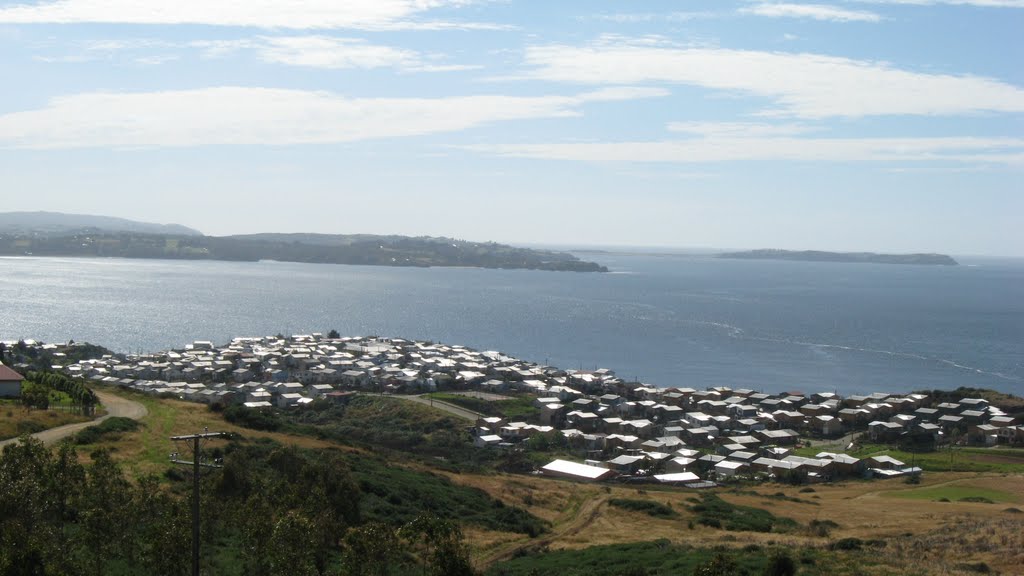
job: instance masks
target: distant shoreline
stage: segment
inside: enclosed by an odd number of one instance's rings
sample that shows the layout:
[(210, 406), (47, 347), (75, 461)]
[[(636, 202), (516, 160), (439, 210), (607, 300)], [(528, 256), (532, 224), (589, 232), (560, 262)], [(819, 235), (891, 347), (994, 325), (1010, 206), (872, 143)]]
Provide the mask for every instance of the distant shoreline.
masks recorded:
[(958, 262), (948, 255), (931, 253), (899, 254), (883, 254), (867, 252), (849, 253), (818, 251), (797, 251), (766, 249), (748, 251), (717, 254), (717, 258), (734, 259), (806, 261), (815, 262), (858, 263), (958, 266)]

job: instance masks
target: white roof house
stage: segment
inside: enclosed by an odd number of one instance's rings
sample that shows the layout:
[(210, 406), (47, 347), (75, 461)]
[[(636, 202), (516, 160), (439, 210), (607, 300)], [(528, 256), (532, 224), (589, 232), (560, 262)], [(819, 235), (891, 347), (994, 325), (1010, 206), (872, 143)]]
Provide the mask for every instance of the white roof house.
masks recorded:
[(542, 472), (546, 475), (555, 476), (577, 480), (588, 481), (598, 481), (606, 479), (614, 475), (614, 471), (608, 469), (559, 459), (552, 462), (541, 468)]

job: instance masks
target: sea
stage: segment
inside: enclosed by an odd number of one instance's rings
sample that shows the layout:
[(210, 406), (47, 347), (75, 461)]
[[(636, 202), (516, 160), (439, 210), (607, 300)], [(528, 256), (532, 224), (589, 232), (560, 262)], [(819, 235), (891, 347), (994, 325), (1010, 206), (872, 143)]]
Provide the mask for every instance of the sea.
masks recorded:
[(48, 342), (89, 341), (123, 353), (151, 352), (181, 347), (197, 339), (225, 343), (234, 337), (338, 331), (341, 335), (395, 337), (463, 345), (480, 350), (496, 350), (522, 359), (568, 369), (612, 368), (620, 377), (662, 387), (727, 386), (769, 392), (835, 391), (842, 395), (980, 386), (1024, 396), (1024, 260), (963, 258), (957, 267), (734, 260), (695, 255), (589, 253), (581, 256), (608, 266), (606, 274), (463, 268), (405, 268), (293, 263), (61, 258), (0, 258), (0, 340), (33, 339)]

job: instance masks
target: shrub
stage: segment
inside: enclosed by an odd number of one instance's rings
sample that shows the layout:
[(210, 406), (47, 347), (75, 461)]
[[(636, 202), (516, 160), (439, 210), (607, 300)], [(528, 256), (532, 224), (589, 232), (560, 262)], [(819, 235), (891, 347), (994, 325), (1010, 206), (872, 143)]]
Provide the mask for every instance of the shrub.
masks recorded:
[(19, 421), (16, 426), (18, 435), (27, 434), (33, 434), (44, 430), (47, 428), (42, 423), (31, 421)]
[(135, 431), (139, 428), (140, 424), (136, 421), (129, 418), (119, 417), (110, 417), (99, 424), (87, 427), (76, 434), (74, 438), (75, 443), (82, 445), (96, 443), (106, 436), (117, 435), (122, 433)]
[(764, 572), (765, 576), (794, 576), (797, 571), (797, 566), (793, 558), (786, 553), (781, 551), (773, 555), (768, 566)]
[(713, 494), (708, 494), (703, 497), (702, 503), (692, 506), (691, 510), (698, 514), (698, 522), (705, 525), (732, 531), (776, 532), (789, 530), (796, 526), (796, 522), (787, 518), (778, 517), (765, 510), (751, 507), (734, 505), (725, 501)]
[(609, 501), (610, 505), (625, 509), (643, 513), (653, 517), (670, 518), (678, 516), (677, 512), (669, 505), (649, 500), (626, 499), (614, 498)]
[(962, 502), (979, 503), (994, 504), (995, 502), (987, 497), (977, 496), (971, 496), (967, 497), (963, 497), (957, 501)]
[(860, 550), (863, 545), (863, 541), (858, 538), (844, 538), (830, 544), (829, 548), (833, 550), (846, 550), (844, 551)]

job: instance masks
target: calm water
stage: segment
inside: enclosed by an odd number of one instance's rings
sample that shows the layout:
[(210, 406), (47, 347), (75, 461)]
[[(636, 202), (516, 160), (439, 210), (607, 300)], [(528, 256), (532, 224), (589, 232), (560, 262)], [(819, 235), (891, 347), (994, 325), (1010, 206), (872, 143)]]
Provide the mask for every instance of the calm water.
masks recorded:
[(46, 341), (85, 340), (121, 351), (153, 351), (181, 346), (197, 338), (225, 342), (235, 336), (339, 330), (342, 334), (397, 336), (500, 350), (522, 358), (569, 368), (606, 367), (657, 386), (732, 386), (766, 390), (836, 390), (844, 394), (977, 385), (1024, 395), (1024, 261), (970, 261), (956, 268), (721, 260), (702, 257), (613, 256), (597, 258), (615, 272), (604, 275), (468, 269), (411, 269), (262, 262), (242, 263), (100, 259), (0, 259), (0, 339), (33, 338)]

